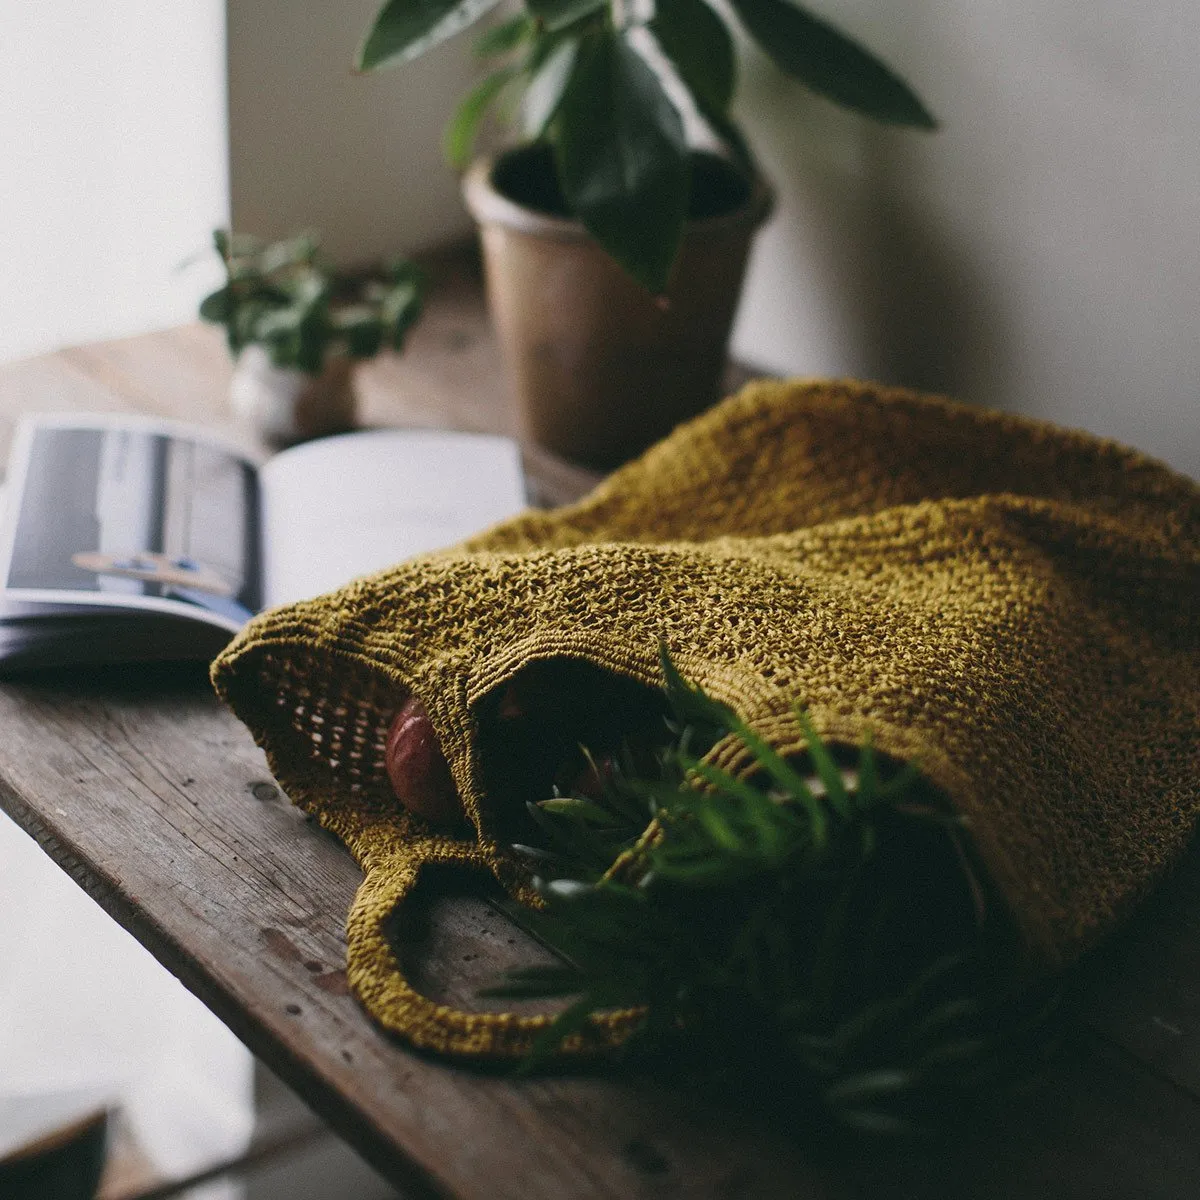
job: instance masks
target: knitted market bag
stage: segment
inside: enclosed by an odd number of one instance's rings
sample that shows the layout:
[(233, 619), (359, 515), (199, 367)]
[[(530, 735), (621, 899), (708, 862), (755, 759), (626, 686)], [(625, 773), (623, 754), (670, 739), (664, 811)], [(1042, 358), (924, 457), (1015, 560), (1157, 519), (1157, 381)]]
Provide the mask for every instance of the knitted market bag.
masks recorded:
[[(648, 686), (661, 685), (660, 642), (687, 678), (730, 706), (782, 753), (804, 750), (792, 703), (802, 702), (818, 734), (834, 743), (859, 744), (868, 729), (878, 750), (918, 766), (964, 817), (974, 851), (1036, 961), (1050, 968), (1067, 964), (1107, 928), (1185, 848), (1200, 806), (1200, 488), (1131, 449), (1038, 422), (856, 383), (759, 382), (685, 426), (568, 509), (528, 512), (452, 550), (420, 557), (314, 600), (270, 611), (253, 620), (213, 665), (215, 686), (263, 747), (286, 792), (346, 844), (366, 874), (348, 919), (348, 982), (379, 1024), (433, 1051), (497, 1058), (523, 1055), (550, 1017), (458, 1012), (427, 999), (407, 984), (387, 930), (423, 868), (450, 863), (490, 872), (516, 899), (532, 900), (523, 872), (505, 845), (503, 802), (487, 784), (487, 700), (522, 668), (544, 659), (578, 660)], [(410, 689), (425, 702), (474, 832), (448, 836), (403, 813), (393, 796), (382, 763), (388, 725)], [(564, 1042), (565, 1054), (619, 1044), (640, 1016), (630, 1009), (593, 1015), (591, 1029)], [(747, 767), (745, 751), (728, 738), (711, 753), (727, 769)]]

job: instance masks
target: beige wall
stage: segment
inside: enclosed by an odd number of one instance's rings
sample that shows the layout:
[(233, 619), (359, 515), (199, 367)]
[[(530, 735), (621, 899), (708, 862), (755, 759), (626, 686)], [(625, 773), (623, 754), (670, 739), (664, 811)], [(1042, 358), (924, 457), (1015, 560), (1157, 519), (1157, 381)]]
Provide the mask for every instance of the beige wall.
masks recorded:
[(416, 249), (468, 233), (470, 225), (458, 198), (456, 176), (441, 162), (441, 128), (473, 76), (469, 38), (459, 38), (410, 65), (374, 76), (355, 76), (350, 69), (354, 53), (380, 0), (227, 0), (231, 216), (236, 229), (273, 237), (311, 226), (322, 230), (327, 250), (340, 259), (355, 260)]
[(876, 129), (803, 93), (749, 54), (739, 104), (781, 194), (778, 215), (758, 246), (736, 336), (738, 352), (768, 367), (805, 374), (851, 374), (946, 391), (966, 399), (1040, 415), (1133, 443), (1200, 477), (1200, 75), (1194, 59), (1200, 40), (1200, 6), (1178, 0), (899, 0), (891, 4), (827, 0), (821, 7), (903, 69), (945, 124), (933, 138)]

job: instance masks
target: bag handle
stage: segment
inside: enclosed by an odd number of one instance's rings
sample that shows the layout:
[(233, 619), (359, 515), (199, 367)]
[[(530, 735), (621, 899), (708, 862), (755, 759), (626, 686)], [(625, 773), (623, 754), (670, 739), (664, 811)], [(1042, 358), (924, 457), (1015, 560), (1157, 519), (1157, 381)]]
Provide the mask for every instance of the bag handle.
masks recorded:
[[(388, 922), (411, 896), (425, 867), (454, 866), (486, 871), (495, 877), (494, 865), (480, 848), (469, 844), (423, 839), (368, 861), (365, 878), (358, 890), (347, 920), (347, 979), (353, 991), (377, 1023), (418, 1048), (449, 1056), (512, 1061), (528, 1056), (537, 1037), (555, 1018), (549, 1014), (521, 1015), (510, 1013), (467, 1012), (433, 1001), (410, 985), (387, 933)], [(636, 1007), (593, 1014), (585, 1030), (566, 1036), (553, 1056), (559, 1058), (591, 1057), (621, 1045), (640, 1023), (644, 1011)]]

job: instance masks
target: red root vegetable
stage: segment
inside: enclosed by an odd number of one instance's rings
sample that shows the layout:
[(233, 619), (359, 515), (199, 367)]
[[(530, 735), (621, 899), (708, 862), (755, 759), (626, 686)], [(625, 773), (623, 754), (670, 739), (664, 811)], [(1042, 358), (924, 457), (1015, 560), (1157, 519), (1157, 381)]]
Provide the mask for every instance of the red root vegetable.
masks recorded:
[(386, 771), (397, 799), (409, 812), (434, 824), (447, 825), (464, 819), (464, 811), (439, 740), (424, 706), (416, 696), (410, 696), (394, 718), (389, 730), (385, 753)]
[[(600, 798), (612, 779), (620, 746), (632, 754), (637, 764), (654, 769), (654, 729), (661, 729), (661, 703), (654, 692), (570, 663), (536, 663), (505, 683), (482, 709), (481, 719), (491, 723), (491, 740), (505, 755), (499, 770), (493, 761), (493, 782), (502, 796), (519, 814), (526, 800), (548, 797), (556, 785), (577, 796)], [(447, 825), (463, 821), (465, 814), (441, 746), (423, 703), (411, 695), (393, 718), (386, 741), (385, 766), (394, 794), (407, 811), (434, 824)], [(587, 759), (578, 747), (588, 745), (595, 756)]]

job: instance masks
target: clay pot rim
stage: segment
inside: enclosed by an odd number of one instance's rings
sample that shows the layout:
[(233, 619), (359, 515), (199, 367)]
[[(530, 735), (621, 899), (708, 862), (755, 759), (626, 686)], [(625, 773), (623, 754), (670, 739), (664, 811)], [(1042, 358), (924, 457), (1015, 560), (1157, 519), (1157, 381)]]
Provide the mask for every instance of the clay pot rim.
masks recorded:
[[(465, 173), (462, 183), (463, 198), (472, 217), (480, 226), (500, 226), (516, 232), (568, 241), (591, 241), (591, 236), (580, 221), (543, 212), (518, 203), (497, 190), (492, 181), (492, 173), (502, 154), (477, 158)], [(685, 226), (684, 238), (712, 236), (723, 232), (757, 228), (772, 214), (775, 202), (774, 189), (760, 173), (755, 173), (747, 200), (736, 209), (711, 217), (688, 221)]]

